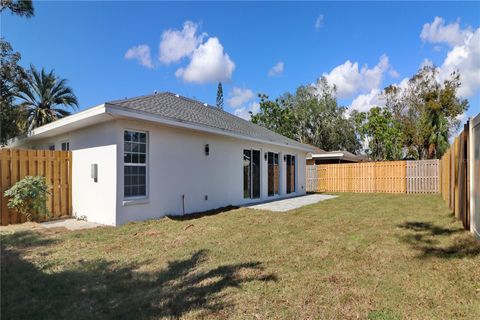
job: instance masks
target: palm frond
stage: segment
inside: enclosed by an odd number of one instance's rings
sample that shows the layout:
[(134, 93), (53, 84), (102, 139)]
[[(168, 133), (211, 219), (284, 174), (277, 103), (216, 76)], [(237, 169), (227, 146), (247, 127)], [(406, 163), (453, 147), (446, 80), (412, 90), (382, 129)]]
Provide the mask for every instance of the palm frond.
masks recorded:
[(70, 108), (73, 110), (78, 110), (78, 101), (72, 89), (67, 84), (68, 80), (59, 78), (52, 70), (48, 72), (43, 68), (40, 71), (31, 65), (24, 85), (18, 91), (16, 96), (20, 101), (19, 105), (26, 109), (28, 115), (29, 131), (37, 127), (54, 121), (65, 116), (70, 115), (70, 112), (64, 108)]

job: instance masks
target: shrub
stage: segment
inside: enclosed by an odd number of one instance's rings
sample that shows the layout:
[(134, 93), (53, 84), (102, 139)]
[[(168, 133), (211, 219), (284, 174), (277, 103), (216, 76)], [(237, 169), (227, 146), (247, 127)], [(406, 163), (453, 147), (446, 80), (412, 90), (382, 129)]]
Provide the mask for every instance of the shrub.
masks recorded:
[(18, 212), (26, 217), (29, 222), (32, 218), (32, 213), (37, 213), (46, 217), (51, 216), (46, 206), (47, 197), (50, 192), (44, 177), (40, 176), (27, 176), (16, 183), (9, 189), (5, 191), (4, 195), (9, 198), (7, 205), (9, 208), (17, 210)]

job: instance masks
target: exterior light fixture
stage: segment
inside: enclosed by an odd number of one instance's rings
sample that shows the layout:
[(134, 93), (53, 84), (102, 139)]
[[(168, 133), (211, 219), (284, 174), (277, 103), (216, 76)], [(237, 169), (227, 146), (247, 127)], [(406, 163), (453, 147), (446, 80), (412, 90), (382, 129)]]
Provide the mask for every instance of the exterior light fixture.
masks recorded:
[(264, 156), (265, 161), (267, 161), (268, 157), (267, 152), (266, 153), (265, 151)]
[(205, 147), (205, 155), (208, 156), (209, 154), (209, 144), (206, 144)]
[(98, 182), (98, 164), (94, 163), (96, 164), (91, 164), (91, 177), (95, 183)]
[(285, 162), (287, 157), (286, 156), (285, 154), (283, 158), (284, 162)]

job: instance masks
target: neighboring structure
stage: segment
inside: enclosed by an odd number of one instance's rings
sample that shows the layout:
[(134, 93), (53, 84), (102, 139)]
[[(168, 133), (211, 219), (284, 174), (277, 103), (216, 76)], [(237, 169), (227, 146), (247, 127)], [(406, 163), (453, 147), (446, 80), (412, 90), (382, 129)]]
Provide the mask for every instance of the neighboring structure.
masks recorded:
[(347, 151), (332, 151), (328, 152), (323, 150), (319, 148), (315, 148), (315, 151), (307, 155), (306, 162), (307, 165), (332, 164), (345, 163), (353, 163), (367, 161), (369, 160), (366, 157), (358, 155), (353, 154)]
[(305, 194), (305, 160), (307, 152), (312, 152), (313, 148), (282, 136), (217, 108), (170, 93), (160, 93), (152, 95), (108, 102), (35, 129), (27, 138), (12, 141), (8, 147), (44, 149), (72, 150), (73, 159), (72, 178), (72, 203), (74, 216), (84, 217), (89, 221), (110, 225), (118, 225), (131, 221), (204, 211), (230, 205), (237, 205)]

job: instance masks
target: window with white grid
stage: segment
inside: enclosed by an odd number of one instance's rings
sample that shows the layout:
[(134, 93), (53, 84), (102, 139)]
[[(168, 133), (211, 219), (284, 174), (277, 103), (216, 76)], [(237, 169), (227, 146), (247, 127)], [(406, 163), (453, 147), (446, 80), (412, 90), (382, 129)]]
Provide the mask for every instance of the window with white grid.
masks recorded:
[(147, 132), (132, 131), (126, 130), (124, 132), (124, 197), (127, 198), (146, 197), (147, 193)]

